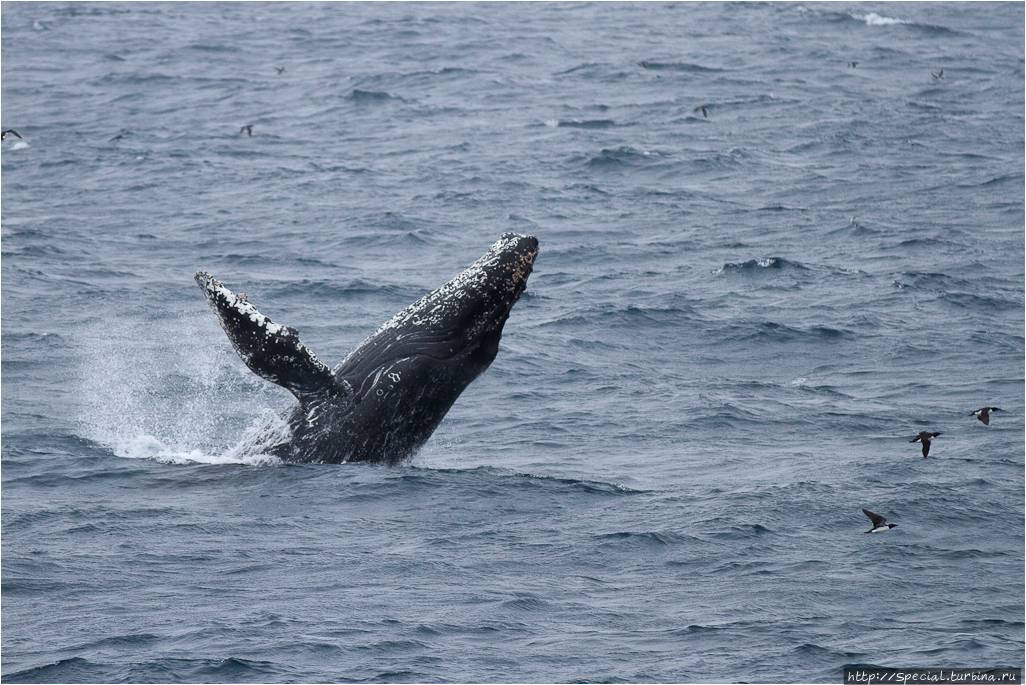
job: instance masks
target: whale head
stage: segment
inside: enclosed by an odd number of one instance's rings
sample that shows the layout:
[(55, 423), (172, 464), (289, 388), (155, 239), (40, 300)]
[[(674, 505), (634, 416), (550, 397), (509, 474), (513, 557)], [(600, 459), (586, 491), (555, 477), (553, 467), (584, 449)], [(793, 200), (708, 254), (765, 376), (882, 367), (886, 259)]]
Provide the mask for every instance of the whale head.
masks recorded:
[[(353, 352), (341, 365), (359, 358), (364, 366), (371, 359), (379, 356), (396, 357), (413, 350), (439, 360), (450, 359), (487, 366), (495, 356), (501, 332), (513, 306), (525, 289), (538, 251), (538, 240), (533, 236), (505, 233), (480, 258), (449, 281), (396, 314)], [(373, 348), (380, 347), (382, 342), (389, 343), (376, 355)]]
[(359, 431), (347, 429), (343, 441), (349, 459), (395, 462), (411, 454), (428, 437), (463, 390), (490, 365), (496, 355), (505, 322), (524, 289), (539, 250), (536, 237), (507, 233), (492, 245), (485, 254), (445, 284), (396, 314), (348, 355), (334, 371), (336, 382), (350, 390), (351, 403), (338, 407), (345, 415), (342, 424), (360, 426)]
[(486, 253), (446, 285), (431, 294), (415, 316), (427, 321), (430, 329), (448, 335), (455, 346), (467, 347), (476, 345), (491, 353), (488, 362), (493, 358), (499, 336), (513, 306), (524, 291), (538, 252), (538, 240), (533, 236), (506, 233), (488, 249)]

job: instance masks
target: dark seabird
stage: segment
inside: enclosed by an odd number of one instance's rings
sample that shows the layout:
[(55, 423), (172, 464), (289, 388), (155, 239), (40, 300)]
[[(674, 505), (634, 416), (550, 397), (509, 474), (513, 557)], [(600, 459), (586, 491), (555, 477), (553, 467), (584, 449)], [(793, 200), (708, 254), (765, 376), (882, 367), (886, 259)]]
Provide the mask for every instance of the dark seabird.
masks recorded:
[(248, 134), (248, 136), (252, 137), (252, 125), (245, 125), (240, 128), (239, 135), (241, 135), (244, 133)]
[(131, 134), (131, 131), (127, 129), (123, 129), (117, 134), (108, 140), (111, 142), (116, 142), (121, 140), (126, 136)]
[(849, 62), (848, 63), (848, 67), (853, 69), (857, 67), (858, 62), (856, 61), (851, 61)]
[(931, 72), (931, 75), (934, 80), (939, 80), (943, 79), (944, 71), (942, 68), (939, 72)]
[(989, 425), (990, 421), (990, 413), (1004, 411), (998, 407), (986, 406), (972, 412), (970, 415), (975, 416), (985, 425)]
[(897, 526), (897, 524), (888, 523), (884, 517), (863, 508), (862, 511), (871, 521), (873, 526), (870, 530), (864, 532), (869, 533), (876, 533), (887, 532), (892, 528)]
[(931, 440), (936, 437), (942, 434), (941, 432), (933, 432), (921, 431), (910, 442), (922, 442), (922, 450), (923, 458), (927, 458), (930, 448)]
[(7, 129), (0, 132), (0, 141), (6, 140), (8, 133), (20, 139), (24, 139), (16, 130), (12, 129)]
[(701, 112), (704, 118), (708, 118), (707, 105), (703, 104), (698, 106), (693, 109), (693, 113)]
[(278, 75), (281, 75), (286, 69), (286, 67), (282, 66), (274, 66), (275, 70), (276, 70)]

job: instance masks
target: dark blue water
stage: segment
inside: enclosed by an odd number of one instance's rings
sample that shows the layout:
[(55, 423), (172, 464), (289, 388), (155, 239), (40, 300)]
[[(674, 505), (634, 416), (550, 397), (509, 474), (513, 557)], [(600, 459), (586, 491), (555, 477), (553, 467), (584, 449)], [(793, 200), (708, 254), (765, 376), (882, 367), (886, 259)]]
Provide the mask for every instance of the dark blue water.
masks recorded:
[[(3, 123), (26, 137), (3, 143), (2, 322), (3, 326), (2, 673), (5, 681), (838, 681), (842, 664), (1022, 666), (1024, 598), (1023, 8), (1022, 4), (526, 4), (10, 4), (2, 6)], [(334, 364), (390, 315), (472, 262), (503, 231), (537, 234), (542, 251), (492, 367), (464, 393), (427, 446), (405, 467), (282, 465), (233, 452), (246, 432), (291, 403), (291, 395), (249, 373), (230, 347), (190, 276), (207, 268)], [(886, 535), (865, 535), (864, 506), (900, 525)], [(927, 461), (909, 439), (919, 430), (943, 431)], [(1005, 409), (987, 428), (967, 414), (988, 403)]]

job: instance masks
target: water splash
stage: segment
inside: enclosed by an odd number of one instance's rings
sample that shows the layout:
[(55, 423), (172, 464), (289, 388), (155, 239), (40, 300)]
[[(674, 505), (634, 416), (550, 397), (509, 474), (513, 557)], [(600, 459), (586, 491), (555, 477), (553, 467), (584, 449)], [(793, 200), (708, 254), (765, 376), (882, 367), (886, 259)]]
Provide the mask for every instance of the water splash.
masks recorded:
[(251, 374), (243, 365), (212, 320), (197, 314), (164, 317), (141, 326), (137, 321), (120, 320), (98, 322), (80, 336), (77, 422), (84, 437), (108, 447), (120, 457), (151, 459), (169, 463), (228, 463), (265, 464), (279, 461), (248, 447), (255, 433), (288, 428), (276, 407), (282, 405), (280, 394)]

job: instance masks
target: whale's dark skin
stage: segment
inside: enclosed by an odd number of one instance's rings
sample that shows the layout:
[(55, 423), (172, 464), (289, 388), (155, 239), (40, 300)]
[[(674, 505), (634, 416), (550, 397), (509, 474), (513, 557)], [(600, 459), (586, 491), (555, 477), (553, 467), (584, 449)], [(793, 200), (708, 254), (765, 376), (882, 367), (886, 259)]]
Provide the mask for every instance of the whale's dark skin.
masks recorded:
[(292, 462), (340, 463), (362, 461), (396, 464), (408, 458), (428, 439), (460, 394), (495, 358), (505, 321), (525, 287), (538, 251), (537, 238), (509, 233), (502, 236), (481, 258), (450, 281), (398, 313), (331, 370), (300, 342), (297, 331), (275, 323), (258, 312), (242, 295), (237, 295), (208, 273), (198, 272), (195, 277), (232, 343), (250, 369), (262, 377), (289, 390), (300, 402), (287, 416), (288, 431), (270, 431), (258, 437), (253, 449)]

